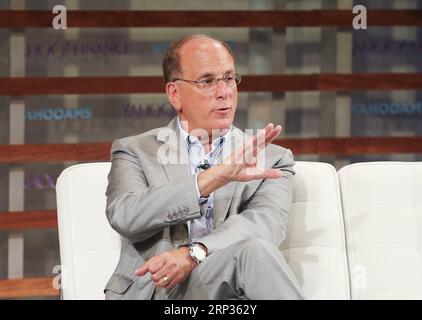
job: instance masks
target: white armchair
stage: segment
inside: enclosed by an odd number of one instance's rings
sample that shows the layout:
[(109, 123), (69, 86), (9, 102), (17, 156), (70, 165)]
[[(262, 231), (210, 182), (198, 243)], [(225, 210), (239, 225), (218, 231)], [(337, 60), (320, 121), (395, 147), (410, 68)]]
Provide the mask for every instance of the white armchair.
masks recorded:
[(338, 173), (342, 198), (343, 211), (345, 219), (345, 230), (351, 285), (351, 293), (352, 299), (422, 299), (422, 162), (372, 162), (352, 164), (343, 168)]
[(281, 248), (285, 257), (302, 286), (306, 299), (350, 299), (349, 278), (345, 245), (344, 227), (339, 184), (335, 168), (329, 164), (317, 162), (303, 162), (297, 161), (295, 166), (296, 174), (294, 178), (294, 196), (292, 210), (288, 227), (286, 240), (282, 244)]
[[(422, 163), (400, 162), (382, 162), (360, 163), (346, 166), (337, 173), (334, 167), (325, 163), (297, 161), (294, 182), (294, 200), (286, 239), (280, 247), (302, 286), (307, 299), (422, 299)], [(76, 165), (65, 169), (59, 177), (56, 189), (59, 230), (60, 253), (62, 268), (62, 299), (104, 299), (103, 289), (117, 264), (120, 252), (120, 237), (109, 225), (105, 215), (107, 175), (110, 169), (109, 162)]]
[(59, 239), (60, 247), (62, 299), (104, 299), (103, 289), (117, 264), (120, 252), (120, 237), (110, 226), (105, 216), (107, 176), (111, 166), (110, 162), (74, 165), (64, 170), (61, 174), (56, 184)]

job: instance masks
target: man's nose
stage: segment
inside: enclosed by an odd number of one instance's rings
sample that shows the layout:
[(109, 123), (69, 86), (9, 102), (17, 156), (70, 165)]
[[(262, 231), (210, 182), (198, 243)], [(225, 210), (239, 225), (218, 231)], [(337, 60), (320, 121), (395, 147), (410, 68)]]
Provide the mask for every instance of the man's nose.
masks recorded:
[(231, 88), (229, 86), (223, 79), (219, 79), (217, 80), (216, 89), (216, 94), (217, 98), (225, 98), (229, 97)]

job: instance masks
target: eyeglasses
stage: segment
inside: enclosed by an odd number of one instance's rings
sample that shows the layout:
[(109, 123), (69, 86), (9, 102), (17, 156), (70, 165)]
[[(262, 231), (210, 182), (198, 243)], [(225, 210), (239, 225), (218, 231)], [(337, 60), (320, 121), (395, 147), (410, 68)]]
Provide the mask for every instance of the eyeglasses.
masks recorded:
[(176, 78), (172, 81), (182, 81), (197, 85), (199, 87), (205, 91), (210, 91), (214, 90), (217, 86), (219, 80), (223, 80), (226, 85), (232, 88), (236, 87), (241, 81), (241, 75), (240, 73), (236, 73), (234, 74), (227, 74), (220, 78), (212, 78), (212, 77), (199, 80), (189, 80), (180, 78)]

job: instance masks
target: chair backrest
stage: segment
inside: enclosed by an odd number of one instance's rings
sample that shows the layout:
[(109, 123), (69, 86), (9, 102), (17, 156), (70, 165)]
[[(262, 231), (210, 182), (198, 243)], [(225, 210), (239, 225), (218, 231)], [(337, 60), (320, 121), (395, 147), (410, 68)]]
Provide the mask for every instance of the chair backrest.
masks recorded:
[(348, 257), (351, 274), (352, 299), (422, 299), (422, 162), (372, 162), (352, 164), (342, 168), (338, 173), (340, 182), (346, 233)]
[(301, 285), (307, 299), (350, 299), (349, 277), (345, 245), (343, 218), (337, 173), (334, 167), (325, 163), (297, 161), (295, 166), (296, 174), (294, 178), (294, 196), (291, 215), (288, 225), (287, 236), (281, 247), (283, 253)]
[(59, 236), (61, 267), (62, 299), (104, 299), (103, 289), (118, 262), (121, 244), (120, 237), (110, 226), (105, 215), (107, 176), (110, 169), (110, 162), (103, 162), (74, 165), (64, 170), (58, 179), (56, 187)]

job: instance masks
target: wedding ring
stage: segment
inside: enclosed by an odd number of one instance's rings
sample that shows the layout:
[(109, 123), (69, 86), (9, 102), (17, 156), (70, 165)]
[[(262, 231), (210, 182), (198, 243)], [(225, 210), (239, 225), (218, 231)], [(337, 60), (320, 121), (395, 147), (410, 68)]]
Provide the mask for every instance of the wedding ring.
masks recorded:
[(171, 281), (170, 280), (168, 276), (165, 276), (162, 278), (165, 283), (166, 284), (167, 284)]

